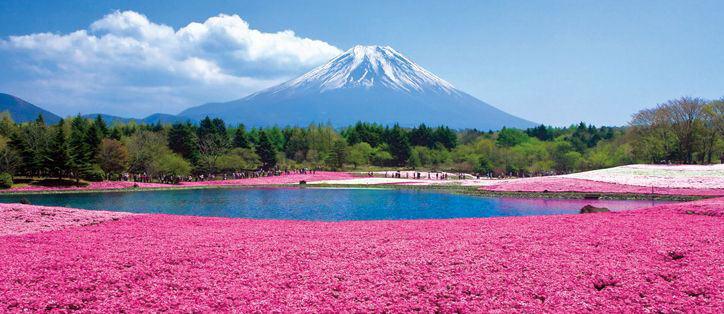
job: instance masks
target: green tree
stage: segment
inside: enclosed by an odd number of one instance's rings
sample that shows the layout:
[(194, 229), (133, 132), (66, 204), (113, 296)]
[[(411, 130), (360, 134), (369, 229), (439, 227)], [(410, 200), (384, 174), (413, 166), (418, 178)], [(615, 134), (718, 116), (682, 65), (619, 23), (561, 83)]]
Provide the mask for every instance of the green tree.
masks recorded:
[(419, 127), (412, 129), (409, 134), (409, 139), (410, 145), (415, 146), (422, 146), (430, 148), (433, 148), (436, 141), (436, 139), (433, 134), (433, 130), (429, 128), (423, 123), (419, 125)]
[(98, 131), (99, 131), (101, 138), (103, 138), (109, 136), (110, 132), (106, 123), (102, 117), (101, 115), (97, 115), (95, 121), (94, 119), (94, 124)]
[(246, 131), (245, 126), (244, 124), (239, 124), (239, 125), (234, 134), (233, 143), (233, 147), (238, 148), (250, 148), (251, 144)]
[(125, 171), (128, 166), (128, 150), (122, 142), (111, 139), (103, 139), (99, 146), (99, 150), (96, 159), (101, 169), (107, 174), (119, 174)]
[(487, 175), (493, 172), (493, 166), (491, 161), (485, 156), (480, 156), (478, 160), (478, 162), (475, 168), (475, 172), (481, 175)]
[(71, 121), (71, 133), (69, 138), (70, 160), (70, 169), (77, 180), (92, 170), (92, 162), (93, 148), (88, 144), (91, 142), (88, 138), (88, 128), (86, 120), (78, 115)]
[(15, 132), (11, 134), (9, 145), (18, 152), (21, 162), (20, 169), (27, 174), (32, 175), (42, 175), (43, 171), (46, 170), (49, 159), (48, 152), (48, 146), (51, 138), (48, 136), (47, 127), (41, 123), (30, 123), (21, 126)]
[(364, 142), (368, 143), (372, 147), (376, 147), (383, 143), (384, 131), (385, 131), (384, 127), (378, 124), (373, 124), (361, 122), (357, 122), (354, 127), (349, 128), (342, 130), (342, 136), (346, 138), (347, 142), (351, 145), (354, 145), (358, 143)]
[(49, 148), (49, 154), (50, 159), (49, 163), (51, 172), (55, 174), (58, 178), (62, 178), (72, 167), (72, 157), (68, 142), (63, 125), (64, 123), (63, 119), (61, 119), (56, 129), (55, 135)]
[(237, 171), (249, 169), (257, 169), (261, 164), (259, 156), (251, 149), (247, 148), (234, 148), (224, 155), (219, 158), (218, 162), (218, 166), (220, 170), (227, 171)]
[(188, 176), (191, 172), (191, 164), (179, 155), (171, 152), (172, 151), (167, 151), (153, 159), (148, 173), (155, 176)]
[(268, 136), (267, 132), (263, 130), (259, 132), (259, 143), (257, 144), (256, 151), (260, 157), (262, 164), (262, 169), (268, 170), (272, 169), (276, 166), (277, 162), (276, 150), (274, 146)]
[(20, 158), (15, 150), (8, 146), (3, 144), (0, 148), (0, 172), (10, 173), (8, 174), (14, 175), (19, 167), (20, 167), (22, 162)]
[(200, 121), (199, 126), (197, 129), (197, 134), (198, 138), (202, 138), (210, 134), (214, 134), (215, 132), (214, 124), (211, 119), (207, 116), (205, 118)]
[(306, 153), (309, 148), (306, 132), (300, 128), (294, 128), (287, 131), (287, 138), (285, 148), (285, 153), (288, 158), (291, 158), (298, 162), (301, 162), (305, 160)]
[(408, 165), (414, 169), (419, 167), (423, 167), (428, 165), (432, 163), (431, 151), (428, 147), (422, 146), (416, 146), (411, 149), (410, 157), (408, 159)]
[(521, 130), (509, 128), (504, 128), (498, 132), (497, 137), (497, 144), (504, 147), (510, 147), (518, 145), (525, 142), (529, 140), (529, 138), (527, 134)]
[(17, 128), (15, 123), (12, 118), (10, 113), (7, 111), (3, 111), (5, 112), (0, 113), (0, 135), (7, 137), (8, 137), (15, 132)]
[(399, 125), (395, 124), (392, 129), (387, 132), (386, 141), (388, 144), (388, 149), (390, 153), (393, 157), (394, 166), (403, 166), (409, 160), (410, 154), (411, 149), (407, 135), (404, 131)]
[(124, 137), (123, 141), (129, 153), (128, 164), (128, 171), (132, 173), (144, 173), (151, 174), (154, 170), (154, 160), (160, 156), (172, 153), (165, 143), (167, 143), (166, 139), (162, 134), (146, 130), (142, 130), (128, 137)]
[[(446, 126), (441, 126), (435, 129), (433, 134), (435, 142), (442, 144), (445, 148), (450, 149), (454, 149), (457, 145), (457, 134), (452, 130)], [(433, 145), (428, 147), (433, 148)]]
[(364, 142), (360, 142), (351, 146), (348, 152), (347, 159), (348, 162), (354, 165), (355, 169), (360, 165), (365, 165), (369, 164), (371, 158), (373, 153), (374, 153), (374, 149), (368, 143)]
[(90, 156), (91, 160), (95, 159), (98, 152), (99, 145), (105, 136), (103, 129), (106, 127), (102, 119), (99, 114), (100, 120), (96, 120), (87, 127), (86, 130), (87, 134), (86, 135), (87, 143), (90, 149)]
[(195, 134), (193, 124), (186, 122), (188, 123), (176, 123), (172, 125), (168, 132), (168, 145), (171, 150), (194, 163), (198, 162), (199, 155), (199, 151), (197, 138)]
[(347, 157), (347, 143), (343, 139), (339, 139), (334, 142), (332, 150), (330, 154), (327, 159), (327, 163), (335, 170), (342, 169), (342, 168)]
[(118, 140), (120, 141), (122, 138), (122, 133), (120, 130), (120, 128), (114, 127), (110, 132), (109, 138), (111, 139)]
[(199, 154), (198, 162), (200, 169), (209, 173), (216, 173), (218, 165), (217, 166), (218, 159), (228, 150), (228, 141), (222, 136), (218, 134), (208, 134), (203, 137), (198, 139), (198, 156)]

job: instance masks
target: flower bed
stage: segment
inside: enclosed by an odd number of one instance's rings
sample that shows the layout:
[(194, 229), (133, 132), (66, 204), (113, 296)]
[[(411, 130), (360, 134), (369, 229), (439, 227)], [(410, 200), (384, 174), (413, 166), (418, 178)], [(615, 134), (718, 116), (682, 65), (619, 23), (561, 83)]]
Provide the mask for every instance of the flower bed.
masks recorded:
[(15, 192), (64, 191), (101, 190), (116, 189), (126, 189), (133, 188), (135, 184), (140, 188), (170, 188), (182, 186), (207, 186), (230, 185), (266, 185), (289, 184), (296, 184), (300, 181), (306, 181), (311, 182), (323, 180), (340, 180), (354, 178), (351, 174), (340, 172), (327, 172), (319, 171), (314, 174), (296, 174), (266, 177), (232, 180), (221, 180), (194, 182), (183, 182), (179, 185), (122, 181), (114, 181), (90, 182), (87, 186), (81, 187), (56, 187), (36, 186), (30, 185), (4, 190), (0, 190), (0, 192)]
[(724, 189), (724, 165), (629, 165), (624, 166), (578, 173), (563, 176), (561, 177), (589, 180), (601, 182), (640, 186), (663, 188), (714, 189)]
[(153, 183), (132, 182), (124, 181), (104, 181), (102, 182), (89, 182), (88, 186), (78, 187), (52, 187), (29, 185), (0, 191), (1, 192), (21, 192), (26, 191), (31, 192), (40, 191), (64, 191), (99, 190), (132, 188), (136, 184), (140, 188), (155, 188), (172, 187), (173, 185)]
[(711, 196), (724, 196), (724, 189), (698, 188), (674, 188), (642, 186), (611, 183), (564, 177), (555, 177), (537, 177), (503, 181), (498, 184), (489, 186), (485, 186), (480, 188), (487, 191), (508, 192), (570, 192), (593, 193), (622, 193), (645, 194), (670, 195)]
[(182, 182), (181, 185), (186, 186), (202, 186), (225, 185), (267, 185), (290, 184), (297, 184), (301, 181), (314, 182), (312, 181), (335, 180), (350, 179), (355, 177), (348, 173), (342, 172), (334, 172), (318, 171), (313, 174), (295, 174), (275, 176), (254, 178), (231, 180), (221, 180), (197, 182)]
[(719, 312), (724, 306), (724, 217), (688, 214), (686, 208), (702, 212), (724, 208), (724, 198), (691, 203), (661, 206), (657, 208), (614, 213), (528, 217), (402, 221), (307, 222), (301, 221), (275, 221), (158, 215), (140, 215), (97, 225), (41, 233), (0, 237), (0, 292), (0, 311), (62, 311), (200, 312), (436, 312)]
[(15, 235), (62, 229), (75, 226), (95, 225), (106, 221), (115, 220), (133, 215), (135, 214), (128, 213), (104, 211), (91, 211), (78, 209), (17, 204), (6, 204), (0, 203), (0, 236), (9, 235)]
[(320, 181), (312, 182), (312, 184), (320, 184), (349, 185), (368, 185), (391, 184), (398, 184), (415, 183), (410, 179), (387, 178), (375, 177), (358, 177), (354, 178), (342, 179), (328, 180), (324, 180)]
[(681, 214), (703, 215), (708, 216), (724, 216), (724, 198), (716, 198), (712, 199), (707, 199), (690, 202), (678, 203), (674, 203), (656, 206), (640, 209), (642, 211), (653, 213), (668, 211), (672, 211)]

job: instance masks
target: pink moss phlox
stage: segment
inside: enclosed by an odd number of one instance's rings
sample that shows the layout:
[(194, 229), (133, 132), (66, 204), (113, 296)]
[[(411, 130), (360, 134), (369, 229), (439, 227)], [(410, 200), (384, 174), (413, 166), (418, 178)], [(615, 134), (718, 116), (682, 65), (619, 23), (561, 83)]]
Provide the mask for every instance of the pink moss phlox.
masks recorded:
[(594, 193), (624, 193), (647, 194), (670, 195), (714, 196), (724, 196), (724, 189), (671, 188), (651, 187), (609, 183), (574, 178), (556, 177), (538, 177), (510, 180), (504, 181), (497, 185), (485, 186), (481, 188), (482, 190), (503, 192), (571, 192)]
[(275, 221), (160, 215), (139, 215), (101, 224), (41, 233), (0, 237), (0, 312), (80, 311), (97, 312), (323, 312), (566, 312), (610, 312), (717, 313), (724, 307), (724, 217), (687, 214), (687, 208), (696, 211), (705, 208), (721, 210), (724, 198), (616, 213), (477, 219), (325, 222)]
[(706, 199), (690, 202), (666, 204), (642, 209), (638, 211), (653, 212), (651, 213), (670, 211), (682, 214), (713, 216), (724, 217), (724, 198), (713, 198), (709, 199)]
[(120, 212), (100, 211), (94, 211), (70, 208), (0, 203), (0, 236), (7, 235), (15, 235), (47, 231), (62, 229), (75, 226), (84, 226), (98, 224), (107, 221), (117, 220), (134, 214)]
[[(341, 180), (354, 178), (351, 174), (342, 172), (332, 172), (318, 171), (313, 174), (296, 174), (254, 178), (233, 180), (222, 180), (191, 182), (182, 182), (179, 186), (207, 186), (230, 185), (267, 185), (290, 184), (296, 184), (302, 181), (310, 182), (328, 180)], [(178, 187), (179, 185), (152, 183), (121, 181), (104, 181), (102, 182), (90, 182), (86, 187), (50, 187), (29, 185), (5, 190), (0, 190), (0, 192), (47, 191), (70, 191), (93, 190), (129, 189), (135, 186), (139, 188), (169, 188)]]
[(173, 187), (173, 185), (153, 183), (132, 182), (126, 181), (104, 181), (100, 182), (90, 182), (87, 186), (81, 187), (52, 187), (29, 185), (0, 191), (1, 192), (12, 192), (35, 191), (71, 191), (94, 190), (123, 189), (132, 188), (135, 184), (140, 188), (156, 188)]

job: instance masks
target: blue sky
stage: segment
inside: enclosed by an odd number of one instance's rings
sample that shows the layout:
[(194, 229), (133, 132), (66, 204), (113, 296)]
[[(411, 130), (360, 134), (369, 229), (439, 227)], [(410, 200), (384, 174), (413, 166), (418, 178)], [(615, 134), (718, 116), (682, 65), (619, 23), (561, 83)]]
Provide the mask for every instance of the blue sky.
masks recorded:
[[(637, 110), (680, 96), (724, 97), (724, 1), (711, 1), (329, 1), (28, 1), (6, 0), (0, 3), (0, 68), (0, 92), (8, 92), (61, 114), (99, 112), (140, 117), (155, 112), (177, 113), (187, 107), (207, 102), (232, 100), (302, 73), (338, 52), (357, 44), (389, 45), (458, 88), (504, 110), (527, 119), (548, 124), (563, 125), (584, 121), (597, 124), (624, 125)], [(204, 41), (189, 43), (173, 35), (196, 21), (208, 35)], [(247, 27), (247, 31), (230, 35), (222, 27)], [(139, 48), (148, 49), (145, 56), (133, 55)], [(283, 47), (270, 52), (263, 47)], [(225, 13), (222, 19), (207, 20)], [(252, 40), (253, 49), (243, 46)]]

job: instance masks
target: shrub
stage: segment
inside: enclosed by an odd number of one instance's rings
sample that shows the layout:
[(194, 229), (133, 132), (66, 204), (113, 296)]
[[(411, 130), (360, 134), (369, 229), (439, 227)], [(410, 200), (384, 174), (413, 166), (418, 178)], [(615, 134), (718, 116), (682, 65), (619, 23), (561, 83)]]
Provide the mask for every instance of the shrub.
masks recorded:
[(104, 180), (105, 174), (102, 170), (96, 167), (94, 167), (94, 168), (90, 170), (85, 174), (84, 179), (85, 179), (92, 182), (99, 182)]
[(11, 188), (13, 184), (13, 180), (11, 175), (8, 173), (0, 173), (0, 189), (7, 189)]

